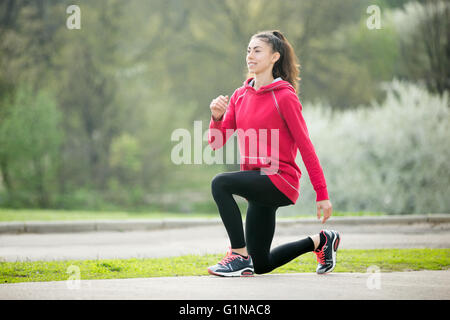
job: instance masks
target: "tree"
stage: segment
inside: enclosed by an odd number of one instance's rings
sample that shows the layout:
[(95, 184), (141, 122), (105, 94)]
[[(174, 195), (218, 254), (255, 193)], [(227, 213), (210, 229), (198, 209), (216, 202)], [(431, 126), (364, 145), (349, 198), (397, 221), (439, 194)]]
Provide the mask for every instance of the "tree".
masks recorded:
[(446, 91), (450, 90), (450, 5), (447, 1), (429, 0), (407, 3), (403, 8), (395, 10), (389, 17), (390, 23), (396, 28), (397, 36), (399, 40), (400, 52), (402, 58), (397, 69), (397, 74), (402, 78), (412, 81), (420, 81), (426, 84), (427, 88), (432, 92), (436, 92), (442, 95)]
[(57, 186), (54, 181), (57, 173), (57, 169), (60, 164), (58, 154), (59, 147), (64, 135), (60, 126), (61, 115), (58, 111), (54, 98), (46, 92), (41, 91), (36, 94), (30, 87), (20, 86), (14, 95), (8, 99), (6, 103), (11, 103), (4, 114), (0, 128), (0, 160), (2, 176), (8, 197), (6, 203), (13, 205), (21, 205), (25, 204), (30, 206), (49, 207), (52, 203), (52, 194), (57, 191)]

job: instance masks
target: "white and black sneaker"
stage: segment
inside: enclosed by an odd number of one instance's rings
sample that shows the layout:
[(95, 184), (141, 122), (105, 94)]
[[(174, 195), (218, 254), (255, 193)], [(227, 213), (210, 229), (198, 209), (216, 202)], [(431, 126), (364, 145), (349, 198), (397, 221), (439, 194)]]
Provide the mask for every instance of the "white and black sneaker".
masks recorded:
[(213, 275), (219, 276), (232, 277), (237, 277), (254, 276), (254, 269), (252, 260), (249, 254), (247, 258), (246, 258), (241, 255), (234, 253), (230, 247), (225, 257), (217, 264), (213, 266), (208, 267), (208, 272)]
[(336, 257), (336, 253), (340, 242), (340, 236), (338, 232), (333, 230), (321, 230), (321, 235), (325, 237), (325, 241), (322, 247), (315, 250), (314, 251), (317, 257), (318, 265), (316, 271), (317, 274), (325, 274), (330, 272), (334, 270), (337, 261)]

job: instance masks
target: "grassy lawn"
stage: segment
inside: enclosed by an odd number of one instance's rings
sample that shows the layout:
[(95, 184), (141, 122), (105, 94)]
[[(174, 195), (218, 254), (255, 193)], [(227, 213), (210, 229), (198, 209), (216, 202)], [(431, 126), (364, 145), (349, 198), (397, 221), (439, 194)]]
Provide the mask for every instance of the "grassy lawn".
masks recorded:
[[(163, 212), (159, 211), (153, 212), (138, 212), (116, 211), (81, 211), (64, 210), (22, 209), (0, 209), (0, 222), (7, 222), (16, 221), (20, 222), (27, 221), (65, 221), (88, 220), (115, 220), (138, 219), (188, 218), (190, 217), (199, 218), (220, 218), (218, 212), (213, 212), (209, 214), (205, 213), (185, 213)], [(381, 212), (343, 212), (335, 211), (332, 216), (378, 216), (385, 214)], [(289, 216), (289, 218), (310, 218), (316, 216), (310, 215)], [(245, 211), (244, 211), (243, 216), (245, 216)], [(280, 216), (280, 219), (285, 218)]]
[(151, 219), (174, 218), (201, 217), (206, 218), (215, 216), (211, 214), (191, 214), (183, 213), (161, 212), (138, 212), (116, 211), (90, 211), (64, 210), (22, 209), (0, 209), (0, 222), (15, 221), (65, 221), (88, 220), (115, 220), (138, 219)]
[[(71, 265), (79, 268), (79, 279), (83, 280), (104, 279), (161, 277), (170, 276), (193, 276), (208, 275), (206, 268), (218, 262), (224, 255), (188, 255), (178, 257), (162, 258), (97, 260), (17, 262), (0, 262), (0, 283), (9, 283), (39, 281), (61, 281), (74, 279), (73, 267), (69, 269)], [(450, 268), (450, 249), (399, 249), (347, 250), (343, 249), (338, 252), (338, 262), (334, 272), (366, 272), (369, 266), (376, 266), (383, 272), (422, 270), (446, 270)], [(270, 273), (314, 273), (317, 265), (313, 252), (305, 254)]]

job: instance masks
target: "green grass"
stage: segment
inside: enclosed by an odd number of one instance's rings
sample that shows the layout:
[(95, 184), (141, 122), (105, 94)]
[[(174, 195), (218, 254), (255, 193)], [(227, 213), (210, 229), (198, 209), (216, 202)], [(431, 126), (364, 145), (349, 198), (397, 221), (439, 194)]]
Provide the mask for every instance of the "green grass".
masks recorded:
[(116, 220), (139, 219), (151, 219), (174, 218), (199, 217), (208, 218), (214, 217), (212, 214), (193, 214), (183, 213), (161, 212), (138, 212), (116, 211), (98, 211), (76, 210), (54, 210), (32, 209), (0, 209), (0, 222), (17, 221), (65, 221), (88, 220)]
[[(195, 276), (208, 275), (206, 268), (218, 262), (224, 255), (190, 255), (166, 258), (126, 259), (85, 260), (21, 262), (0, 262), (0, 283), (8, 283), (46, 281), (61, 281), (74, 279), (74, 274), (67, 271), (70, 266), (75, 266), (79, 268), (81, 280), (160, 277), (171, 276)], [(347, 250), (343, 249), (338, 252), (338, 262), (334, 272), (366, 272), (368, 267), (374, 265), (380, 268), (381, 272), (421, 270), (446, 270), (450, 268), (450, 249), (401, 249)], [(312, 252), (303, 255), (282, 266), (271, 272), (276, 274), (285, 273), (308, 273), (315, 272), (316, 264), (315, 256)]]
[[(198, 218), (220, 218), (218, 212), (206, 213), (181, 213), (156, 211), (152, 212), (138, 212), (116, 211), (100, 211), (68, 210), (55, 210), (33, 209), (0, 209), (0, 222), (8, 222), (15, 221), (19, 222), (30, 221), (66, 221), (89, 220), (116, 220), (139, 219), (152, 219), (175, 218), (187, 218), (191, 217)], [(343, 212), (335, 211), (332, 216), (378, 216), (385, 214), (381, 212)], [(288, 218), (307, 218), (316, 217), (313, 215), (299, 215), (295, 216), (285, 217), (280, 216), (279, 219)], [(245, 216), (245, 210), (241, 210), (244, 218)]]

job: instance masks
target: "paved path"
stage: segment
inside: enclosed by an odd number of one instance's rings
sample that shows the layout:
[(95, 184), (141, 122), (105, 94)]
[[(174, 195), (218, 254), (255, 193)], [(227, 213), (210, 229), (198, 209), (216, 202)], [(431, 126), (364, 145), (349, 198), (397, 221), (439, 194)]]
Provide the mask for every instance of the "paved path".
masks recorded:
[[(190, 254), (221, 253), (225, 254), (229, 242), (224, 226), (205, 226), (201, 227), (147, 231), (119, 232), (108, 232), (29, 234), (0, 234), (0, 260), (7, 261), (82, 259), (134, 258), (161, 257)], [(450, 224), (446, 224), (378, 225), (335, 225), (326, 223), (326, 228), (334, 228), (342, 233), (341, 249), (403, 248), (450, 248)], [(317, 222), (317, 225), (311, 225), (277, 226), (274, 239), (273, 246), (300, 239), (308, 235), (317, 233), (324, 226)]]
[(450, 271), (420, 271), (416, 272), (371, 273), (334, 273), (320, 276), (312, 273), (259, 275), (248, 278), (225, 278), (210, 276), (172, 277), (81, 281), (78, 283), (65, 281), (9, 284), (0, 285), (0, 299), (116, 299), (203, 300), (292, 300), (303, 299), (307, 300), (348, 299), (369, 300), (376, 299), (441, 299), (450, 300)]

